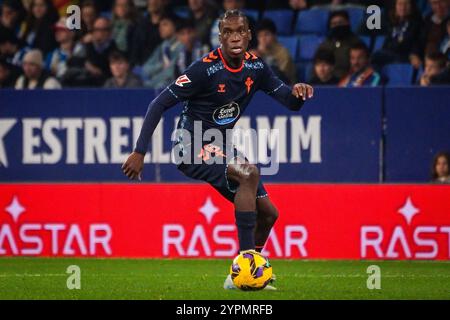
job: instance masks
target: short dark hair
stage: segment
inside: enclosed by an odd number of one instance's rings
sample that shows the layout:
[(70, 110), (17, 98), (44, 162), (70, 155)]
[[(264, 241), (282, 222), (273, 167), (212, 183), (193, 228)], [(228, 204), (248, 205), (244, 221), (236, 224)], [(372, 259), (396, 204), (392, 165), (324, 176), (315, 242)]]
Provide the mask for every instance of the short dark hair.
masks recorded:
[(176, 31), (178, 32), (185, 29), (195, 29), (195, 23), (190, 19), (180, 19), (177, 24), (176, 27)]
[(219, 19), (219, 30), (221, 30), (223, 25), (223, 21), (228, 19), (231, 18), (240, 17), (244, 19), (244, 23), (248, 26), (249, 26), (249, 21), (247, 17), (242, 11), (238, 10), (227, 10)]
[(328, 64), (333, 65), (335, 64), (335, 57), (333, 51), (325, 49), (320, 49), (315, 53), (313, 63), (315, 64), (320, 62), (324, 62)]
[(330, 23), (333, 18), (337, 16), (340, 16), (344, 18), (349, 22), (350, 22), (350, 18), (348, 12), (345, 10), (335, 10), (331, 11), (328, 17), (328, 21), (327, 25), (330, 26)]
[(435, 62), (438, 62), (440, 67), (443, 68), (446, 66), (447, 61), (447, 57), (442, 53), (438, 51), (434, 52), (432, 52), (427, 54), (425, 57), (425, 58)]
[(448, 166), (449, 164), (450, 166), (450, 154), (447, 152), (441, 151), (436, 154), (433, 159), (431, 171), (431, 177), (433, 181), (437, 179), (438, 177), (436, 170), (436, 165), (438, 161), (438, 159), (442, 157), (446, 158)]
[(261, 31), (268, 31), (274, 34), (278, 33), (277, 32), (277, 29), (275, 23), (270, 19), (265, 18), (261, 20), (260, 21), (256, 27), (256, 31), (257, 33)]
[(128, 59), (125, 53), (119, 50), (115, 50), (111, 52), (108, 57), (110, 63), (121, 61), (125, 61), (125, 62), (129, 63)]
[(350, 47), (350, 50), (359, 50), (364, 51), (368, 58), (369, 56), (370, 58), (370, 53), (369, 49), (365, 43), (361, 41), (359, 41)]

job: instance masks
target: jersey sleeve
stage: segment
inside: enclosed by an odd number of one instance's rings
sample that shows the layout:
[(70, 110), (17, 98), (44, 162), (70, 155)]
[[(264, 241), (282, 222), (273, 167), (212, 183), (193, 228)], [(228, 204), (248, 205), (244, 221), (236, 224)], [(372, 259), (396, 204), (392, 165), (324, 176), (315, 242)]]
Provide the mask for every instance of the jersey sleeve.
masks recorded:
[(298, 111), (303, 105), (303, 100), (295, 97), (292, 93), (292, 88), (287, 85), (275, 75), (271, 69), (267, 64), (263, 62), (264, 66), (262, 76), (262, 80), (260, 88), (262, 91), (271, 96), (276, 100), (286, 107), (291, 110)]
[(196, 96), (202, 89), (205, 85), (207, 80), (207, 76), (205, 66), (204, 68), (204, 64), (201, 60), (196, 62), (195, 62), (185, 70), (185, 72), (181, 75), (173, 82), (167, 87), (168, 91), (180, 102), (188, 100)]

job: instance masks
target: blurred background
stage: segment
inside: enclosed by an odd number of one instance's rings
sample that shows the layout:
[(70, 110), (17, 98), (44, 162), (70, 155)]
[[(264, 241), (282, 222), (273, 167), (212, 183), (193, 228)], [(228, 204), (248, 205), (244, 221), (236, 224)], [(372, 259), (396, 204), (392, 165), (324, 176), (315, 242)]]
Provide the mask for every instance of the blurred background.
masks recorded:
[[(58, 0), (0, 0), (0, 255), (152, 257), (231, 257), (236, 253), (235, 228), (231, 205), (212, 188), (185, 178), (170, 161), (171, 134), (179, 118), (181, 106), (172, 108), (165, 113), (153, 136), (141, 182), (130, 183), (119, 169), (136, 143), (149, 102), (193, 62), (218, 46), (218, 18), (226, 9), (242, 9), (248, 17), (253, 37), (249, 50), (264, 59), (278, 76), (287, 83), (308, 82), (315, 86), (315, 96), (298, 112), (289, 111), (262, 93), (257, 93), (236, 127), (258, 129), (258, 136), (249, 143), (258, 149), (245, 153), (265, 166), (276, 153), (277, 174), (262, 176), (269, 193), (281, 214), (267, 247), (272, 256), (283, 257), (358, 259), (448, 259), (450, 158), (450, 29), (448, 0), (335, 1), (313, 0), (222, 0), (152, 0), (80, 1)], [(80, 5), (80, 30), (68, 30), (66, 7)], [(275, 142), (261, 131), (277, 129), (278, 138)]]
[[(390, 85), (408, 85), (427, 86), (449, 83), (450, 29), (448, 0), (335, 1), (315, 0), (225, 0), (221, 1), (203, 0), (118, 0), (114, 1), (26, 0), (2, 0), (0, 26), (0, 88), (20, 88), (28, 87), (62, 88), (85, 87), (130, 88), (141, 87), (162, 88), (175, 79), (190, 63), (218, 46), (218, 18), (226, 9), (241, 9), (248, 15), (254, 37), (250, 49), (267, 61), (278, 75), (286, 82), (306, 81), (316, 85), (327, 85), (345, 87)], [(81, 29), (75, 32), (67, 29), (65, 22), (67, 6), (75, 4), (81, 6)], [(376, 5), (374, 30), (368, 23), (366, 8), (370, 5)], [(30, 81), (38, 72), (43, 74), (41, 81)]]

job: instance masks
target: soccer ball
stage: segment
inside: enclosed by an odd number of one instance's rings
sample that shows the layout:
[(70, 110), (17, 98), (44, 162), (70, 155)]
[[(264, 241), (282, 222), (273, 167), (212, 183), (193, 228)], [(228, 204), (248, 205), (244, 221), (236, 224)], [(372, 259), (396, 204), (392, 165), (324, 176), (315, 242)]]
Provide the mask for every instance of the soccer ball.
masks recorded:
[(265, 288), (272, 278), (272, 267), (268, 259), (261, 254), (253, 250), (245, 251), (234, 258), (233, 262), (230, 268), (230, 272), (231, 278), (235, 286), (240, 289), (245, 291), (258, 290)]

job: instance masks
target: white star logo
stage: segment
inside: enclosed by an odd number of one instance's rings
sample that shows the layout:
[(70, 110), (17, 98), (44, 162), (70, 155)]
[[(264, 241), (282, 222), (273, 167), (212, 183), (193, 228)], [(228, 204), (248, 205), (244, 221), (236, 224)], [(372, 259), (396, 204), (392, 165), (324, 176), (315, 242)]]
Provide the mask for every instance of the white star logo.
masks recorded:
[(25, 209), (20, 203), (18, 200), (17, 196), (14, 196), (12, 201), (10, 205), (4, 209), (10, 214), (14, 221), (16, 224), (20, 216), (25, 210)]
[(13, 126), (16, 124), (17, 120), (15, 119), (4, 119), (0, 120), (0, 165), (3, 165), (4, 167), (8, 167), (8, 161), (3, 139)]
[(402, 208), (399, 209), (398, 212), (403, 215), (409, 225), (410, 225), (413, 218), (416, 214), (420, 212), (420, 210), (414, 206), (412, 202), (410, 197), (408, 197), (405, 203)]
[(211, 221), (213, 217), (219, 210), (217, 207), (215, 207), (210, 197), (208, 197), (205, 202), (203, 206), (199, 208), (199, 212), (201, 212), (205, 217), (208, 223), (208, 224), (212, 222)]

